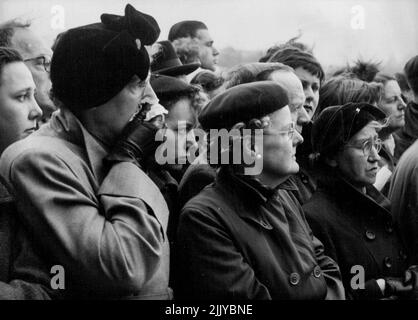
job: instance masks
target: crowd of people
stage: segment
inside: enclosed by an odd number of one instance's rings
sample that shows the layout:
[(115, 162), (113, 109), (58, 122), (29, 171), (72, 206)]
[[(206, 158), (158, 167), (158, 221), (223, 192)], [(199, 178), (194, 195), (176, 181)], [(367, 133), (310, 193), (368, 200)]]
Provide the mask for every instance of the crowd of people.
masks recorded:
[(173, 24), (166, 40), (157, 42), (161, 31), (155, 18), (127, 4), (123, 16), (103, 13), (99, 22), (72, 28), (58, 35), (51, 49), (29, 24), (13, 20), (0, 23), (0, 299), (148, 299), (157, 300), (330, 299), (418, 299), (418, 83), (418, 56), (412, 57), (397, 74), (383, 73), (377, 63), (361, 61), (326, 74), (311, 48), (295, 39), (270, 47), (259, 60), (220, 71), (217, 65), (219, 52), (205, 23), (189, 19)]

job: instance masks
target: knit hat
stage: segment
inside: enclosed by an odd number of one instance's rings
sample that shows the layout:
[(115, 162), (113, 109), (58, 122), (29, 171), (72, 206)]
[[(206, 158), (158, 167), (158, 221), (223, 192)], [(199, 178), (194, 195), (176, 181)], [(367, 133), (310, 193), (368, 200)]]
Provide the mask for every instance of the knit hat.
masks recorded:
[(83, 26), (68, 30), (61, 37), (56, 46), (51, 63), (51, 77), (53, 93), (65, 106), (74, 111), (80, 111), (101, 105), (108, 101), (116, 95), (127, 85), (135, 74), (142, 80), (146, 80), (149, 72), (149, 57), (144, 45), (150, 45), (156, 41), (160, 33), (159, 26), (153, 17), (138, 11), (132, 6), (128, 4), (125, 9), (125, 15), (121, 16), (109, 14), (102, 14), (100, 23)]

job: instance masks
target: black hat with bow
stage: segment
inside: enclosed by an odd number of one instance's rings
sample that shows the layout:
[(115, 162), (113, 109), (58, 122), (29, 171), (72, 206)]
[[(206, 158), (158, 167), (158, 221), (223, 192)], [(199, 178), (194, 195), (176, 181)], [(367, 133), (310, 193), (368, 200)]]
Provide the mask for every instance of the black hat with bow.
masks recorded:
[(153, 17), (138, 11), (132, 6), (128, 4), (125, 9), (125, 15), (121, 16), (110, 14), (101, 14), (101, 22), (71, 29), (65, 32), (58, 42), (54, 52), (51, 64), (51, 77), (53, 94), (71, 110), (78, 111), (98, 106), (108, 101), (120, 92), (131, 80), (135, 74), (143, 81), (148, 77), (150, 63), (148, 53), (144, 46), (153, 44), (158, 38), (160, 31), (158, 24)]

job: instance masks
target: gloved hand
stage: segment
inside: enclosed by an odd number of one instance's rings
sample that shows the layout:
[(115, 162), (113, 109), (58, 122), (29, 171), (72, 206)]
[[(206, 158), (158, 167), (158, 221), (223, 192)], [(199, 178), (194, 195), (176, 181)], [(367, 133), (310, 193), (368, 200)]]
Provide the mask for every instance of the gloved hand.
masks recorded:
[(408, 283), (412, 285), (412, 290), (410, 298), (416, 300), (418, 300), (418, 265), (413, 265), (409, 267), (405, 273), (405, 279), (406, 283)]
[(404, 297), (409, 296), (412, 292), (412, 286), (411, 284), (406, 282), (406, 279), (400, 278), (395, 278), (387, 277), (389, 278), (384, 278), (385, 282), (385, 289), (384, 296), (387, 297), (396, 296), (400, 297)]
[(105, 163), (112, 164), (119, 162), (131, 162), (144, 169), (145, 163), (147, 158), (154, 155), (155, 151), (161, 142), (155, 140), (155, 136), (160, 127), (156, 126), (157, 122), (146, 122), (142, 120), (145, 118), (146, 109), (134, 116), (134, 117), (125, 127), (120, 137), (117, 141), (109, 154), (105, 159)]

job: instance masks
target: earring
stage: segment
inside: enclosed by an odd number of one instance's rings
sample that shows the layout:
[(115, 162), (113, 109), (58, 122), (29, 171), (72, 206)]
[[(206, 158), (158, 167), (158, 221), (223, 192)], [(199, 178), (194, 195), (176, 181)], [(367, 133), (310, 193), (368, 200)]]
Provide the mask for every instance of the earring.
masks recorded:
[(262, 157), (262, 155), (257, 153), (256, 155), (256, 159), (260, 160)]

